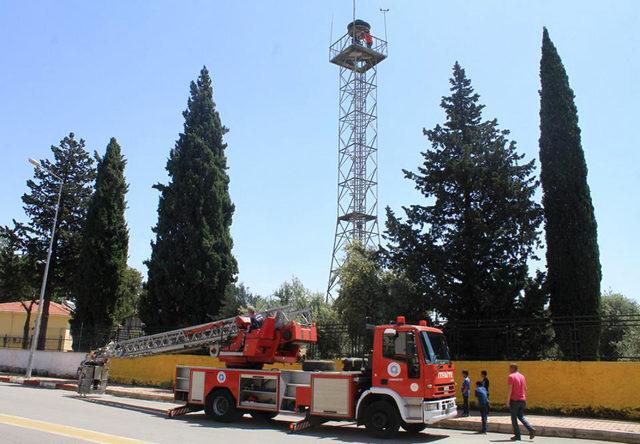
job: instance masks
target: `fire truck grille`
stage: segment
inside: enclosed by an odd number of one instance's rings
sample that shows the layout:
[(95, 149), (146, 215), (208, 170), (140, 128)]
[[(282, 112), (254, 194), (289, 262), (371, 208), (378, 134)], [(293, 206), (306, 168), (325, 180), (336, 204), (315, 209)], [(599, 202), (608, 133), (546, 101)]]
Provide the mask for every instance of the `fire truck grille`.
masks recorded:
[(439, 384), (435, 385), (436, 390), (436, 394), (441, 394), (445, 395), (454, 394), (455, 392), (455, 388), (453, 384)]

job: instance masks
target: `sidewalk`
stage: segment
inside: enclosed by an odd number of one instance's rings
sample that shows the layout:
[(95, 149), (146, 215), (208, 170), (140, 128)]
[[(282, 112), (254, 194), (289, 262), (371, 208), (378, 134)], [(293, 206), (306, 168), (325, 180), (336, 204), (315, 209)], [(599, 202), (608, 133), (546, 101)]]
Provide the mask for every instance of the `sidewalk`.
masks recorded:
[[(536, 429), (536, 435), (541, 436), (605, 440), (609, 441), (640, 444), (640, 422), (582, 418), (527, 415), (527, 419)], [(145, 387), (116, 384), (109, 384), (106, 393), (116, 396), (144, 400), (167, 402), (173, 402), (173, 395), (172, 390), (149, 387)], [(75, 391), (77, 387), (76, 381), (67, 379), (44, 377), (37, 377), (26, 380), (23, 376), (19, 376), (0, 373), (0, 382), (13, 383), (45, 388)], [(432, 426), (437, 428), (476, 431), (480, 431), (480, 418), (478, 412), (472, 412), (473, 416), (443, 421)], [(491, 413), (489, 419), (488, 430), (492, 432), (512, 434), (512, 428), (509, 416), (505, 413)], [(527, 439), (528, 433), (522, 429), (523, 438)]]
[[(536, 430), (537, 436), (604, 440), (617, 442), (632, 443), (640, 443), (640, 423), (636, 422), (600, 419), (530, 415), (526, 415), (527, 420)], [(472, 412), (470, 417), (461, 417), (436, 423), (433, 427), (450, 429), (479, 431), (482, 427), (479, 412)], [(513, 431), (510, 417), (507, 413), (491, 412), (488, 421), (488, 431), (513, 435)], [(521, 425), (521, 432), (524, 440), (528, 440), (528, 432)]]

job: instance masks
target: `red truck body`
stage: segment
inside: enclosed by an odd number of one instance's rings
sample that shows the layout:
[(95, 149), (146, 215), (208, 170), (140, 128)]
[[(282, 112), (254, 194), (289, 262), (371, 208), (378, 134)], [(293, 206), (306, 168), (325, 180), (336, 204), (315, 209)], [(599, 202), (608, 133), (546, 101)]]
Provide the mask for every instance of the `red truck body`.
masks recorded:
[[(292, 425), (293, 429), (330, 420), (348, 420), (363, 424), (377, 436), (390, 437), (401, 427), (409, 431), (420, 431), (428, 424), (456, 416), (454, 366), (450, 361), (444, 336), (440, 330), (426, 326), (423, 321), (418, 325), (405, 324), (403, 317), (398, 317), (397, 322), (375, 327), (372, 351), (362, 368), (355, 371), (312, 371), (277, 369), (265, 370), (246, 368), (251, 362), (244, 359), (235, 361), (234, 347), (225, 347), (219, 354), (228, 366), (237, 363), (245, 368), (224, 368), (181, 366), (176, 368), (175, 399), (186, 403), (190, 410), (204, 409), (207, 414), (220, 421), (233, 421), (246, 412), (264, 418), (270, 418), (280, 413), (306, 415), (301, 423)], [(290, 340), (292, 354), (283, 352), (281, 345), (277, 347), (278, 353), (274, 353), (273, 343), (264, 338), (273, 336), (270, 328), (248, 333), (244, 340), (245, 356), (258, 356), (262, 353), (281, 356), (271, 362), (291, 362), (300, 350), (294, 346), (307, 342), (315, 342), (315, 324), (311, 330), (294, 325), (286, 335)], [(246, 347), (256, 347), (252, 353), (246, 353)]]

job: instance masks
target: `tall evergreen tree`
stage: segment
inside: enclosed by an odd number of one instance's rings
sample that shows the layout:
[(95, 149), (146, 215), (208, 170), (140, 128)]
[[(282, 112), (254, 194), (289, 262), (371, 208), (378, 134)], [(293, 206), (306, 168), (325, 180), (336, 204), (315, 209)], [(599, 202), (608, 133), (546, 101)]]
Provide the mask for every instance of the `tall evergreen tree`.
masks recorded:
[[(542, 52), (540, 67), (541, 88), (540, 93), (540, 157), (547, 250), (548, 285), (550, 293), (550, 304), (553, 316), (597, 316), (600, 312), (600, 293), (601, 271), (597, 238), (597, 226), (587, 180), (587, 168), (581, 143), (581, 138), (574, 93), (570, 87), (567, 75), (560, 57), (545, 27), (543, 31)], [(580, 330), (576, 349), (571, 348), (573, 343), (569, 330), (556, 331), (557, 342), (565, 355), (584, 358), (597, 356), (599, 344), (599, 330), (590, 326)]]
[[(538, 184), (534, 176), (534, 161), (521, 163), (524, 156), (517, 153), (515, 142), (507, 140), (508, 130), (499, 130), (497, 120), (482, 121), (482, 106), (463, 70), (456, 62), (450, 82), (452, 94), (442, 99), (441, 105), (447, 115), (445, 124), (423, 132), (431, 143), (431, 148), (422, 153), (424, 160), (417, 172), (405, 171), (405, 176), (415, 182), (415, 187), (425, 198), (425, 202), (404, 208), (406, 222), (398, 218), (388, 209), (387, 234), (390, 241), (389, 254), (392, 267), (401, 270), (420, 287), (418, 305), (426, 303), (450, 320), (497, 318), (513, 315), (517, 298), (526, 286), (528, 275), (527, 260), (532, 257), (538, 242), (541, 209), (532, 199)], [(487, 339), (475, 334), (467, 337), (459, 351), (462, 355), (472, 348), (479, 352)]]
[(0, 302), (31, 300), (38, 290), (36, 283), (37, 279), (36, 275), (37, 271), (35, 261), (29, 256), (23, 252), (21, 239), (20, 239), (16, 230), (6, 227), (0, 227), (0, 238), (2, 242), (0, 246)]
[(228, 130), (222, 124), (213, 100), (212, 84), (208, 71), (204, 66), (197, 81), (191, 83), (191, 93), (184, 116), (184, 132), (180, 134), (175, 146), (171, 152), (166, 167), (170, 177), (169, 185), (154, 185), (161, 193), (158, 211), (158, 222), (154, 229), (156, 240), (152, 244), (152, 254), (148, 263), (148, 292), (142, 303), (140, 314), (144, 322), (150, 327), (185, 325), (203, 322), (218, 313), (228, 285), (234, 281), (238, 266), (232, 254), (232, 241), (230, 230), (234, 208), (228, 192), (229, 181), (223, 136)]
[(98, 159), (97, 173), (94, 193), (90, 201), (83, 233), (82, 246), (75, 284), (76, 309), (71, 325), (74, 338), (74, 348), (101, 346), (105, 344), (116, 323), (116, 313), (125, 293), (125, 274), (127, 270), (128, 242), (128, 231), (124, 214), (126, 206), (125, 197), (127, 186), (124, 176), (125, 160), (115, 138), (111, 138), (103, 158)]
[(71, 133), (60, 141), (59, 146), (51, 146), (54, 158), (53, 162), (46, 159), (40, 161), (45, 169), (34, 169), (34, 180), (28, 180), (27, 185), (30, 191), (22, 196), (24, 210), (29, 220), (25, 223), (16, 223), (16, 231), (20, 237), (23, 251), (41, 265), (38, 275), (41, 279), (47, 254), (60, 184), (60, 180), (47, 172), (51, 171), (64, 182), (54, 240), (42, 317), (38, 348), (43, 349), (45, 345), (50, 300), (73, 296), (75, 273), (77, 269), (84, 221), (89, 200), (92, 194), (92, 183), (95, 178), (95, 170), (92, 158), (85, 149), (85, 140), (76, 140), (75, 134)]

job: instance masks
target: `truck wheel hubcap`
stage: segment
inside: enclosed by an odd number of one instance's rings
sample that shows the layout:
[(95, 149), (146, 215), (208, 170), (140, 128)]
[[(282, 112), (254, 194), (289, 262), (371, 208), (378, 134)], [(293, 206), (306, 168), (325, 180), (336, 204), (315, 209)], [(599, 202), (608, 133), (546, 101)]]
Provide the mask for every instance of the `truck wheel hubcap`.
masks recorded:
[(371, 421), (373, 426), (377, 429), (383, 430), (387, 426), (388, 420), (387, 416), (385, 413), (381, 412), (377, 412), (372, 415)]
[(216, 415), (221, 416), (227, 413), (229, 406), (229, 404), (227, 400), (223, 397), (219, 397), (214, 400), (213, 407), (214, 411)]

